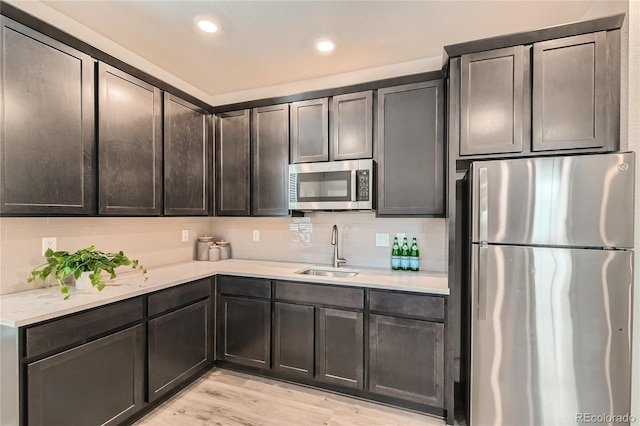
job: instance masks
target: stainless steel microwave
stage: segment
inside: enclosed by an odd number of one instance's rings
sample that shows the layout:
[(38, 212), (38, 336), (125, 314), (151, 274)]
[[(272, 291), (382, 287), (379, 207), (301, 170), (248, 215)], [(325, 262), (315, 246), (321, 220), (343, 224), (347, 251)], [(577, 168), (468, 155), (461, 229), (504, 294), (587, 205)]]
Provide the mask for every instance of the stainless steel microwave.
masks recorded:
[(310, 163), (306, 163), (289, 165), (289, 210), (370, 210), (374, 208), (373, 175), (374, 160), (368, 159), (366, 160), (356, 160)]

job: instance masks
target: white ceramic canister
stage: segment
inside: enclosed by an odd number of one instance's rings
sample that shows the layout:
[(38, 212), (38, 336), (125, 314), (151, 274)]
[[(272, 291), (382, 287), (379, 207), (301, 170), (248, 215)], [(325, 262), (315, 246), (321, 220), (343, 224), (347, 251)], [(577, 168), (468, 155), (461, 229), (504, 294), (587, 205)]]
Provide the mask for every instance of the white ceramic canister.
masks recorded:
[(215, 243), (219, 246), (220, 254), (220, 260), (230, 259), (231, 257), (231, 252), (230, 243), (227, 241), (222, 240)]
[(200, 261), (209, 261), (209, 247), (213, 242), (213, 237), (207, 235), (198, 237), (197, 248), (197, 254), (196, 259)]
[(216, 244), (212, 244), (209, 246), (208, 259), (211, 262), (219, 261), (220, 259), (220, 248)]

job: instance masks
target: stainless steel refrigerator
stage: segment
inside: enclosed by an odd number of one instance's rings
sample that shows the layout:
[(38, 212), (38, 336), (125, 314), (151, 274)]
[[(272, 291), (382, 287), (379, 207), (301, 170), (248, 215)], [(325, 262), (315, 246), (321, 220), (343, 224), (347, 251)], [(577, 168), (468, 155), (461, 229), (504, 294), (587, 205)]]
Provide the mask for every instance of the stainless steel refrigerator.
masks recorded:
[(470, 327), (469, 412), (471, 425), (574, 425), (599, 419), (606, 423), (624, 424), (630, 409), (630, 368), (634, 195), (634, 153), (623, 153), (473, 162), (469, 172), (470, 212), (469, 322)]

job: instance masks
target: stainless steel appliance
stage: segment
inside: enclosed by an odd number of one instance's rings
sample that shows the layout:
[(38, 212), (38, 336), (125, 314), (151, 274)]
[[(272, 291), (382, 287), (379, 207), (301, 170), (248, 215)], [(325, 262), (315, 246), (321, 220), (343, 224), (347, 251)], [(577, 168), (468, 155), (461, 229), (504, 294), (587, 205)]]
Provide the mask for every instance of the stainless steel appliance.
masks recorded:
[(372, 187), (373, 183), (373, 159), (357, 160), (326, 162), (294, 164), (289, 166), (289, 210), (370, 210), (374, 208)]
[(623, 153), (473, 162), (470, 171), (470, 238), (471, 242), (470, 293), (470, 425), (574, 425), (598, 418), (606, 423), (624, 424), (630, 409), (630, 359), (633, 241), (634, 153)]

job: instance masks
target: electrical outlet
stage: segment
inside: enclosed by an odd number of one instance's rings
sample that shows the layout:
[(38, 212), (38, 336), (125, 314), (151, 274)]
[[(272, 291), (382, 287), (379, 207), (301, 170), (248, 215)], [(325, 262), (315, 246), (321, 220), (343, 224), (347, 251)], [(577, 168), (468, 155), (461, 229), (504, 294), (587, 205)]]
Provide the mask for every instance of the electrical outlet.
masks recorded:
[(389, 245), (389, 234), (387, 233), (376, 233), (376, 246), (379, 247), (388, 247)]
[(57, 238), (55, 237), (45, 237), (43, 238), (42, 239), (42, 255), (44, 256), (47, 250), (50, 249), (54, 251), (56, 251), (57, 247)]
[(190, 241), (189, 240), (189, 230), (182, 230), (182, 234), (181, 241), (184, 242)]
[(253, 241), (260, 241), (260, 231), (258, 230), (253, 230)]

